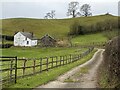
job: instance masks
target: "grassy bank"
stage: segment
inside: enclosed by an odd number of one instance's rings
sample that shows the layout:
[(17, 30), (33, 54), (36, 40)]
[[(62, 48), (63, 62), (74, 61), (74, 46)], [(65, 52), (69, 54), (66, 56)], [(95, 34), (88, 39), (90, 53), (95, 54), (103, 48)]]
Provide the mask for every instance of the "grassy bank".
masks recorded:
[(17, 84), (11, 85), (10, 88), (34, 88), (40, 85), (44, 84), (48, 82), (56, 79), (57, 77), (73, 68), (74, 67), (75, 67), (86, 62), (87, 61), (91, 58), (92, 58), (93, 54), (97, 51), (95, 50), (94, 49), (91, 53), (83, 58), (82, 59), (70, 64), (66, 65), (56, 68), (50, 70), (39, 74), (37, 74), (33, 76), (25, 77), (27, 78), (22, 78), (17, 80)]

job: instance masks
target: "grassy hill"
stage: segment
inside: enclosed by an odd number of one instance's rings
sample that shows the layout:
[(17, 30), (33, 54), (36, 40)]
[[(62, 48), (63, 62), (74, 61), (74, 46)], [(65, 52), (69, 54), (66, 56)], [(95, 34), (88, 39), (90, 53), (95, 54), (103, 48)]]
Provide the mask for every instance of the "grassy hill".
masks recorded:
[[(117, 20), (118, 18), (118, 17), (110, 15), (99, 15), (99, 16), (83, 17), (76, 18), (64, 19), (38, 19), (22, 18), (16, 18), (6, 19), (2, 19), (2, 26), (0, 26), (0, 29), (2, 29), (2, 33), (4, 34), (11, 35), (15, 35), (13, 34), (17, 31), (22, 31), (24, 28), (24, 30), (29, 32), (33, 32), (36, 37), (39, 38), (43, 36), (43, 35), (47, 33), (53, 36), (53, 37), (60, 38), (66, 37), (69, 31), (70, 25), (76, 21), (77, 21), (82, 25), (86, 25), (86, 26), (91, 24), (95, 24), (95, 23), (109, 19), (114, 20), (114, 19)], [(1, 23), (1, 19), (0, 21)]]

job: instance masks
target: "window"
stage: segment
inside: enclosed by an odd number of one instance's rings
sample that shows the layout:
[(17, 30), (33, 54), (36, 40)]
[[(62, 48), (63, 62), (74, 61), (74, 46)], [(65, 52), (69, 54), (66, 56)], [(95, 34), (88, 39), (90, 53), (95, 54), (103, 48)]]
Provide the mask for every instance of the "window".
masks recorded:
[(29, 41), (27, 41), (27, 44), (29, 44)]

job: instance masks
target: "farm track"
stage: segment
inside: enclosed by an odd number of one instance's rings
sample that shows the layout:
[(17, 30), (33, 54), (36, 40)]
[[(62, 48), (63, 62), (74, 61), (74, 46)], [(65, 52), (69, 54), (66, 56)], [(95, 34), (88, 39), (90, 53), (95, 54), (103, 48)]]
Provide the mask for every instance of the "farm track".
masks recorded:
[[(104, 51), (104, 49), (98, 49), (98, 50), (89, 61), (79, 66), (74, 68), (63, 75), (59, 76), (55, 81), (52, 81), (44, 85), (42, 85), (36, 88), (36, 89), (41, 88), (95, 88), (99, 87), (97, 85), (97, 70), (101, 63), (103, 59), (103, 55), (102, 55)], [(66, 81), (64, 80), (73, 76), (75, 76), (75, 74), (80, 73), (80, 69), (83, 68), (85, 67), (89, 68), (87, 73), (79, 74), (79, 76), (75, 77), (73, 77), (79, 81), (80, 82), (63, 82)]]

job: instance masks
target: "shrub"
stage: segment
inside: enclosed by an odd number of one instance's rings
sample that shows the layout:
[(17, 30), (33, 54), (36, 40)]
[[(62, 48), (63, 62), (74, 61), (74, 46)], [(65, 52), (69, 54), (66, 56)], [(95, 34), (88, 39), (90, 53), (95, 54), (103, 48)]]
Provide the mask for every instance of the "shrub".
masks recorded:
[(2, 35), (0, 35), (0, 39), (2, 39), (10, 41), (14, 41), (14, 36)]
[(113, 30), (109, 31), (105, 31), (104, 30), (103, 35), (109, 39), (107, 40), (110, 40), (114, 37), (118, 36), (119, 30)]
[(113, 20), (108, 19), (100, 22), (93, 23), (95, 24), (86, 25), (82, 26), (84, 25), (80, 25), (78, 21), (76, 21), (70, 26), (70, 30), (68, 34), (69, 35), (73, 35), (78, 36), (76, 35), (81, 35), (89, 33), (93, 33), (105, 31), (110, 31), (114, 29), (118, 29), (119, 25), (118, 27), (118, 20), (117, 19), (113, 19)]
[(105, 49), (104, 58), (104, 63), (103, 63), (105, 68), (103, 69), (107, 71), (104, 72), (107, 72), (107, 77), (108, 75), (107, 80), (109, 88), (110, 87), (116, 87), (120, 86), (120, 36), (118, 37), (117, 37), (108, 42)]
[(14, 45), (12, 44), (0, 44), (0, 48), (9, 48)]
[(78, 22), (74, 22), (70, 27), (70, 33), (69, 31), (68, 35), (83, 35), (84, 33), (83, 25), (82, 27)]

